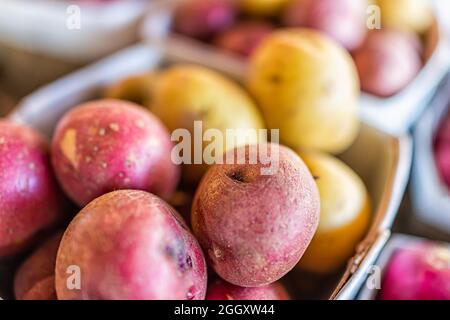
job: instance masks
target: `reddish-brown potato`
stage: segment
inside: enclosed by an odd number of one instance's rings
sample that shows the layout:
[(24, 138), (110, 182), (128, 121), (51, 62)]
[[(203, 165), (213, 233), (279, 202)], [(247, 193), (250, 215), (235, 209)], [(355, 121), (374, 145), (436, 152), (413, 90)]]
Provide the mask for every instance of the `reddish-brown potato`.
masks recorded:
[[(318, 225), (320, 207), (318, 190), (313, 178), (302, 160), (292, 151), (285, 147), (272, 144), (264, 144), (259, 150), (253, 146), (242, 147), (229, 151), (244, 154), (245, 164), (218, 164), (211, 167), (204, 177), (196, 193), (193, 203), (191, 224), (195, 235), (203, 247), (212, 267), (222, 279), (239, 286), (254, 287), (269, 284), (279, 279), (294, 267), (301, 257), (311, 240)], [(278, 154), (278, 160), (263, 159), (265, 152), (274, 155)], [(261, 169), (267, 167), (264, 163), (271, 163), (273, 168), (263, 175)]]
[(220, 32), (231, 26), (235, 22), (236, 11), (231, 0), (187, 0), (178, 5), (174, 15), (173, 27), (175, 31), (194, 38), (205, 39), (218, 32)]
[(259, 287), (255, 287), (249, 288), (236, 286), (219, 279), (209, 285), (207, 293), (206, 300), (290, 300), (288, 293), (280, 282), (275, 282), (271, 284)]
[(52, 144), (52, 162), (57, 176), (67, 194), (79, 205), (83, 206), (95, 198), (105, 193), (119, 189), (133, 189), (146, 190), (164, 198), (169, 197), (176, 187), (179, 179), (179, 169), (171, 160), (172, 143), (168, 132), (159, 119), (143, 108), (128, 102), (117, 100), (99, 100), (81, 105), (68, 112), (59, 123), (56, 129)]
[(360, 0), (294, 0), (286, 8), (283, 20), (285, 25), (292, 27), (306, 27), (316, 29), (324, 32), (343, 46), (349, 50), (355, 50), (363, 41), (367, 30), (366, 23), (367, 17), (366, 10), (368, 1)]
[(256, 22), (243, 22), (235, 25), (217, 36), (214, 41), (215, 45), (227, 51), (238, 54), (244, 57), (250, 56), (253, 52), (261, 43), (275, 28), (269, 23), (254, 21)]
[(32, 287), (20, 300), (57, 300), (56, 292), (55, 287), (55, 278), (53, 275), (42, 280)]
[[(121, 190), (106, 194), (96, 199), (82, 209), (69, 226), (64, 235), (58, 252), (56, 264), (56, 291), (59, 299), (113, 300), (118, 299), (156, 300), (163, 299), (204, 299), (207, 285), (206, 265), (201, 248), (178, 213), (161, 199), (147, 192), (132, 190)], [(78, 266), (81, 286), (78, 290), (74, 277), (73, 287), (67, 288), (68, 276), (78, 277), (75, 269), (71, 274), (67, 273), (71, 266)]]
[(422, 65), (420, 54), (420, 43), (415, 35), (394, 30), (384, 29), (371, 31), (368, 35), (362, 46), (354, 53), (354, 58), (358, 71), (363, 91), (382, 97), (387, 97), (397, 93), (409, 84), (420, 70)]
[(39, 232), (52, 226), (62, 218), (63, 211), (60, 191), (53, 176), (48, 155), (48, 147), (39, 134), (30, 128), (5, 121), (0, 119), (0, 257), (14, 254), (27, 245)]
[[(59, 232), (48, 239), (24, 261), (15, 274), (14, 283), (14, 292), (16, 299), (20, 300), (29, 299), (40, 296), (43, 298), (46, 296), (51, 296), (55, 290), (54, 285), (55, 263), (57, 251), (63, 234), (63, 232)], [(49, 287), (50, 278), (51, 280), (52, 278), (53, 288)]]

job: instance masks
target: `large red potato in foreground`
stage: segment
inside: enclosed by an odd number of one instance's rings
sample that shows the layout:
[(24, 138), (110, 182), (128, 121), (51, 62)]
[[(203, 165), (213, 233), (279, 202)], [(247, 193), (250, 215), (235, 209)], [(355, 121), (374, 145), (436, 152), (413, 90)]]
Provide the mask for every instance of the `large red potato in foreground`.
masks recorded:
[[(187, 228), (182, 219), (171, 207), (158, 197), (143, 191), (121, 190), (106, 194), (88, 204), (73, 220), (66, 231), (61, 242), (56, 261), (56, 290), (59, 299), (111, 300), (115, 299), (126, 300), (131, 299), (144, 300), (175, 299), (179, 300), (192, 299), (204, 299), (207, 285), (206, 265), (200, 246)], [(72, 283), (70, 276), (76, 276), (76, 269), (73, 274), (67, 273), (71, 266), (79, 266), (80, 276), (79, 289), (77, 289), (76, 278)], [(74, 286), (67, 286), (68, 281)]]
[[(291, 149), (273, 144), (265, 144), (259, 146), (268, 150), (258, 150), (255, 145), (241, 147), (230, 151), (244, 154), (244, 164), (216, 164), (208, 170), (197, 190), (193, 203), (191, 222), (194, 233), (203, 247), (212, 267), (222, 279), (239, 286), (254, 287), (269, 284), (279, 279), (292, 269), (299, 260), (310, 242), (318, 225), (320, 207), (318, 190), (313, 178), (302, 160)], [(262, 175), (261, 169), (267, 167), (262, 156), (266, 152), (270, 155), (278, 155), (278, 159), (270, 163), (274, 166), (269, 175)], [(259, 160), (255, 164), (251, 164), (251, 158)]]
[(250, 287), (241, 287), (233, 285), (222, 280), (218, 279), (210, 285), (209, 284), (206, 300), (289, 300), (289, 296), (282, 284), (278, 282), (273, 283), (265, 286), (248, 288)]
[(55, 262), (58, 249), (63, 233), (59, 232), (49, 238), (23, 262), (15, 274), (14, 283), (14, 292), (17, 300), (31, 299), (50, 300), (56, 300), (56, 296), (54, 280), (55, 268)]
[(146, 190), (164, 198), (169, 197), (176, 187), (179, 177), (179, 169), (171, 160), (172, 143), (168, 132), (158, 118), (139, 106), (124, 101), (114, 100), (100, 100), (84, 104), (73, 109), (66, 114), (59, 123), (56, 129), (52, 144), (52, 162), (57, 176), (67, 194), (79, 205), (83, 206), (95, 198), (105, 193), (119, 189), (133, 189)]
[(39, 134), (30, 128), (0, 120), (0, 257), (14, 254), (29, 243), (39, 232), (52, 226), (60, 220), (63, 212), (61, 194), (52, 173), (48, 155), (48, 147)]

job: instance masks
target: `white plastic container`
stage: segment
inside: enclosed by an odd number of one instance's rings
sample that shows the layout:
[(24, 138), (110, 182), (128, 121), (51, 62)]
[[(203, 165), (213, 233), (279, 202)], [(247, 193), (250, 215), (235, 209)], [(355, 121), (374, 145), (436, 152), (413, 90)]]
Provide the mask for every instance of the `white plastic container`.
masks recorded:
[[(335, 280), (339, 284), (334, 293), (328, 292), (329, 297), (340, 299), (350, 299), (354, 298), (366, 274), (365, 269), (374, 262), (389, 235), (389, 230), (395, 217), (403, 195), (409, 175), (412, 153), (412, 142), (408, 136), (394, 137), (388, 135), (367, 125), (363, 125), (360, 135), (354, 145), (340, 157), (361, 176), (369, 191), (373, 205), (373, 220), (369, 231), (363, 242), (359, 246), (356, 254), (351, 260), (345, 273)], [(187, 62), (200, 64), (215, 69), (239, 80), (242, 75), (233, 72), (228, 66), (219, 61), (212, 64), (201, 55), (168, 50), (157, 51), (153, 48), (145, 45), (138, 45), (67, 76), (39, 90), (25, 98), (10, 116), (12, 120), (30, 125), (42, 132), (49, 137), (58, 120), (67, 110), (80, 103), (98, 96), (105, 86), (129, 75), (157, 68), (161, 65), (165, 66), (175, 62)]]
[[(441, 23), (437, 17), (429, 33), (428, 49), (431, 53), (421, 71), (416, 77), (405, 89), (391, 97), (381, 98), (362, 92), (360, 103), (362, 120), (390, 134), (398, 135), (407, 132), (425, 109), (434, 91), (450, 67), (450, 39), (445, 28), (441, 28)], [(177, 4), (184, 0), (171, 0), (166, 5), (153, 10), (147, 17), (142, 28), (143, 37), (154, 43), (181, 51), (193, 51), (202, 52), (211, 59), (219, 59), (227, 61), (234, 68), (247, 68), (244, 60), (236, 55), (227, 53), (209, 44), (172, 32), (171, 27), (173, 14)]]
[[(381, 269), (381, 277), (383, 277), (385, 269), (390, 261), (394, 253), (398, 250), (405, 249), (412, 245), (417, 245), (421, 243), (428, 242), (432, 241), (427, 239), (401, 234), (393, 234), (392, 236), (382, 250), (374, 265)], [(378, 294), (379, 290), (375, 288), (370, 288), (370, 286), (365, 285), (367, 280), (365, 278), (364, 284), (358, 294), (357, 299), (360, 300), (375, 300)], [(450, 244), (443, 244), (446, 245), (450, 247)]]
[[(118, 0), (102, 3), (93, 3), (58, 0), (0, 0), (0, 42), (27, 52), (53, 57), (53, 58), (74, 63), (80, 63), (93, 60), (124, 46), (136, 40), (138, 27), (141, 19), (148, 11), (155, 2), (162, 2), (157, 0)], [(79, 29), (75, 24), (80, 21)]]
[(443, 116), (450, 111), (450, 74), (439, 90), (438, 94), (434, 98), (429, 109), (425, 113), (419, 122), (414, 132), (414, 141), (415, 145), (414, 158), (414, 162), (412, 178), (412, 200), (415, 214), (417, 219), (436, 230), (440, 230), (450, 235), (450, 189), (445, 186), (439, 175), (436, 165), (433, 149), (433, 141), (437, 130)]

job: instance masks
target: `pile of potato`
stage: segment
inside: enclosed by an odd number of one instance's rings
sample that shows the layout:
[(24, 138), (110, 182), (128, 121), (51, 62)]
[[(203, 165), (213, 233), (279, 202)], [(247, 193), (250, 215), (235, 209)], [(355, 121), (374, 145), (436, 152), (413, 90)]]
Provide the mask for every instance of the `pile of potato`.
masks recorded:
[[(301, 29), (273, 32), (254, 54), (245, 87), (220, 73), (197, 65), (177, 64), (154, 72), (133, 76), (107, 88), (104, 99), (93, 101), (74, 107), (59, 120), (49, 149), (38, 133), (29, 128), (2, 120), (0, 126), (0, 258), (12, 257), (32, 247), (36, 248), (16, 272), (14, 290), (17, 299), (284, 299), (289, 297), (280, 280), (294, 268), (321, 274), (330, 274), (340, 271), (366, 232), (370, 219), (370, 202), (366, 188), (355, 172), (333, 155), (347, 149), (355, 140), (359, 131), (358, 108), (359, 83), (356, 68), (348, 52), (320, 32)], [(176, 165), (170, 157), (174, 147), (169, 132), (181, 128), (193, 133), (193, 123), (202, 120), (204, 129), (213, 128), (224, 133), (228, 129), (280, 129), (280, 144), (259, 139), (228, 144), (224, 156), (236, 151), (243, 152), (245, 163), (204, 165)], [(279, 168), (270, 175), (260, 175), (264, 166), (255, 144), (266, 146), (269, 153), (278, 153)], [(81, 209), (68, 225), (67, 198)], [(178, 201), (180, 192), (195, 193), (191, 204)], [(169, 203), (185, 209), (182, 217)], [(43, 235), (54, 234), (42, 243)]]
[[(363, 91), (382, 97), (392, 96), (406, 87), (422, 68), (425, 52), (424, 45), (426, 33), (430, 30), (433, 20), (431, 6), (428, 0), (205, 0), (181, 0), (174, 13), (173, 30), (178, 33), (210, 43), (226, 51), (248, 58), (268, 36), (279, 28), (311, 28), (326, 34), (348, 50), (352, 55), (356, 63)], [(376, 22), (382, 22), (379, 27)]]

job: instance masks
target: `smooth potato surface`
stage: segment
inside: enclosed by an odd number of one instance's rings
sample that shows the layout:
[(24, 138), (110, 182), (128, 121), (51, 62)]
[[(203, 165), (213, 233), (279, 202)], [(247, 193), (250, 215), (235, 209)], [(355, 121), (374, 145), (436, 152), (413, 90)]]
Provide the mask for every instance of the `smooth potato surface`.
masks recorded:
[[(183, 64), (173, 66), (162, 72), (155, 89), (153, 103), (150, 109), (154, 114), (160, 118), (171, 131), (181, 128), (188, 129), (194, 142), (194, 121), (202, 121), (203, 133), (209, 129), (218, 130), (225, 138), (227, 129), (261, 129), (265, 127), (261, 114), (252, 99), (239, 85), (215, 71), (200, 66)], [(204, 164), (190, 165), (184, 168), (183, 173), (186, 180), (194, 184), (198, 183), (209, 165)], [(244, 144), (258, 142), (259, 137), (250, 135), (248, 139), (246, 135), (238, 135), (236, 140), (225, 141), (225, 151)], [(202, 155), (208, 142), (203, 141)], [(192, 147), (193, 151), (190, 162), (194, 163), (194, 147)]]
[(266, 39), (253, 55), (250, 61), (248, 81), (248, 88), (262, 109), (268, 127), (272, 129), (280, 129), (280, 141), (284, 144), (293, 148), (303, 147), (321, 150), (333, 153), (338, 153), (349, 147), (353, 142), (359, 132), (358, 99), (360, 90), (357, 71), (350, 55), (342, 48), (329, 38), (317, 31), (306, 29), (289, 29), (275, 32)]
[(370, 202), (366, 188), (363, 182), (355, 172), (340, 160), (325, 154), (308, 152), (310, 153), (301, 153), (302, 158), (315, 178), (320, 195), (320, 205), (321, 209), (319, 226), (314, 237), (298, 265), (302, 268), (312, 272), (321, 273), (330, 273), (336, 271), (345, 264), (348, 259), (356, 252), (356, 247), (364, 236), (370, 221)]

